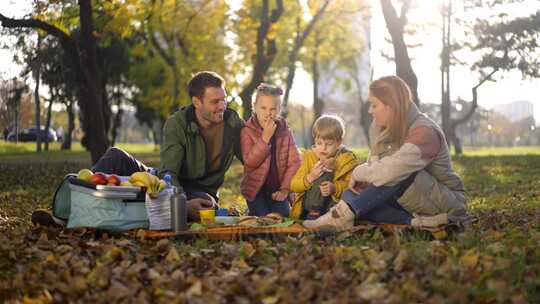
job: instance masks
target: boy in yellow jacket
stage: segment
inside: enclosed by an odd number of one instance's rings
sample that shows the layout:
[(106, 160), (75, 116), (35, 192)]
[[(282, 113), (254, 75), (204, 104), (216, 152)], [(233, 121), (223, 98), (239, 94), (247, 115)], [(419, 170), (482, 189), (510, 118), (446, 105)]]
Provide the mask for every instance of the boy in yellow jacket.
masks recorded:
[(291, 217), (298, 219), (314, 219), (325, 213), (332, 206), (339, 201), (342, 194), (348, 187), (351, 174), (354, 169), (359, 163), (355, 155), (342, 145), (345, 132), (344, 121), (338, 115), (324, 115), (315, 121), (312, 132), (315, 144), (312, 149), (306, 150), (303, 154), (302, 163), (291, 182), (291, 191), (297, 194), (292, 206)]

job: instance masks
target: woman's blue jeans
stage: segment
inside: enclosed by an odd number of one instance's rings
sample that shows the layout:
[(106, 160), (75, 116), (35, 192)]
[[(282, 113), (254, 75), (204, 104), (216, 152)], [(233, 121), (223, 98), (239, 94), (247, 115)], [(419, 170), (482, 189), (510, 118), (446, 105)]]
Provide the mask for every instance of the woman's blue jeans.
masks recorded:
[(406, 179), (392, 186), (378, 186), (370, 185), (363, 190), (359, 195), (350, 190), (346, 190), (342, 195), (341, 200), (345, 201), (351, 208), (355, 214), (357, 221), (366, 221), (382, 223), (397, 224), (411, 224), (412, 215), (401, 206), (397, 201), (412, 183), (417, 173), (413, 173)]
[(277, 201), (273, 200), (271, 196), (271, 192), (261, 190), (253, 201), (247, 201), (250, 216), (264, 216), (270, 213), (275, 212), (279, 213), (284, 217), (288, 217), (290, 210), (290, 204), (288, 198), (282, 201)]

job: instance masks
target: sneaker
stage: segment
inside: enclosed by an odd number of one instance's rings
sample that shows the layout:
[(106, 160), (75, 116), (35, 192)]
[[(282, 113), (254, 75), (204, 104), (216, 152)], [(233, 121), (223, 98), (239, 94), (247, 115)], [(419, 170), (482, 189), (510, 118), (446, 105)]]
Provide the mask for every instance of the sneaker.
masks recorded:
[(35, 225), (40, 224), (38, 225), (53, 227), (62, 227), (66, 226), (66, 222), (53, 216), (52, 215), (51, 213), (45, 210), (37, 210), (32, 213), (32, 223)]
[(329, 209), (327, 213), (314, 220), (307, 220), (303, 221), (303, 226), (309, 229), (313, 229), (327, 231), (337, 231), (349, 229), (354, 226), (354, 220), (355, 216), (348, 204), (344, 201), (340, 200), (338, 204)]
[(433, 228), (441, 226), (446, 225), (449, 223), (447, 213), (443, 213), (433, 216), (419, 216), (415, 214), (412, 220), (411, 221), (411, 226), (416, 227), (420, 227)]

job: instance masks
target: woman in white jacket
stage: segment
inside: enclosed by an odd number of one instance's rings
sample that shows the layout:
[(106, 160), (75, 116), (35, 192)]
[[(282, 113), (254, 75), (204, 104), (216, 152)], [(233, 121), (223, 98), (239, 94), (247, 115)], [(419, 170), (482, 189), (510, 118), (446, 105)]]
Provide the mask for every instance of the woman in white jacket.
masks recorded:
[(464, 185), (458, 175), (453, 171), (450, 157), (444, 134), (438, 125), (419, 110), (411, 100), (410, 89), (402, 79), (396, 76), (387, 76), (372, 82), (369, 90), (370, 114), (374, 117), (370, 131), (371, 147), (368, 161), (356, 167), (351, 177), (349, 190), (345, 191), (339, 203), (323, 216), (314, 221), (304, 221), (304, 226), (315, 229), (336, 230), (352, 228), (355, 220), (434, 227), (445, 224), (453, 217), (462, 217), (466, 215), (466, 201)]

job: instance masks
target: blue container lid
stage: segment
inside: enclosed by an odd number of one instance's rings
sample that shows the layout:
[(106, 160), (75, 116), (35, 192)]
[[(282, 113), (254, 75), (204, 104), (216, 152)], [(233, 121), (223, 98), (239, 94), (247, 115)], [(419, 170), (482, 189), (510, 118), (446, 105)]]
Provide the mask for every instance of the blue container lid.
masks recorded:
[(226, 208), (218, 208), (216, 211), (216, 216), (228, 216), (228, 209)]

